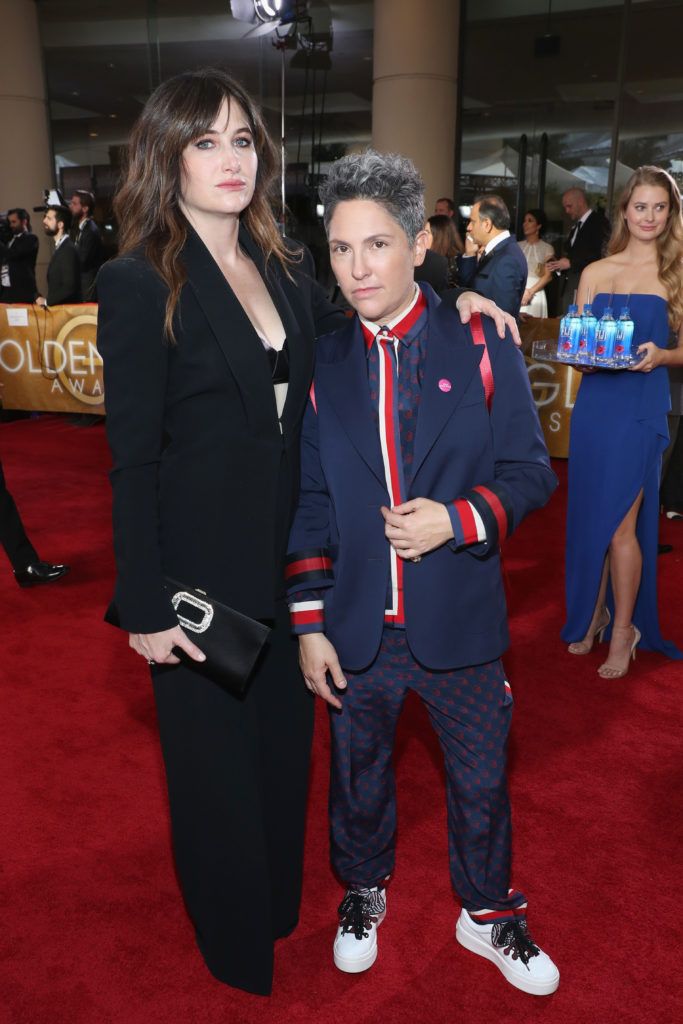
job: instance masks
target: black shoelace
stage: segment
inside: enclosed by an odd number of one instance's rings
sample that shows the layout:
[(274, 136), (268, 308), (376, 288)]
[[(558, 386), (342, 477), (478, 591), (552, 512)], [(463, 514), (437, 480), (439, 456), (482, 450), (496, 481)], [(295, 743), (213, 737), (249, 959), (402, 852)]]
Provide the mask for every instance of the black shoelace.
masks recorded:
[(539, 955), (540, 950), (533, 941), (527, 930), (526, 921), (520, 921), (516, 920), (494, 924), (492, 928), (491, 939), (493, 945), (498, 948), (503, 948), (504, 955), (511, 955), (513, 959), (520, 959), (526, 967), (531, 958)]
[(377, 921), (377, 917), (385, 911), (385, 903), (381, 891), (359, 888), (348, 890), (338, 909), (342, 934), (353, 933), (356, 939), (360, 940), (368, 936), (370, 927)]

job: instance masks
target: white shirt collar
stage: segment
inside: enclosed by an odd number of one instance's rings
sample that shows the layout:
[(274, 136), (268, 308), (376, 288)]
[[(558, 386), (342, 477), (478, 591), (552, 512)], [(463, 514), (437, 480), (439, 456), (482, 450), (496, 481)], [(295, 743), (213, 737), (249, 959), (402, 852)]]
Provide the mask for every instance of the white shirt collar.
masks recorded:
[(391, 331), (413, 309), (418, 300), (420, 293), (419, 287), (416, 282), (413, 298), (409, 305), (390, 321), (386, 321), (380, 324), (367, 320), (359, 314), (359, 318), (364, 326), (371, 332), (375, 337), (382, 327), (386, 327)]
[(484, 254), (488, 254), (499, 244), (507, 238), (510, 237), (510, 230), (504, 230), (488, 243), (487, 244), (484, 250)]
[(581, 217), (578, 221), (576, 221), (574, 226), (580, 225), (582, 226), (593, 211), (589, 208)]
[(64, 233), (61, 238), (57, 241), (55, 241), (55, 251), (57, 250), (66, 239), (68, 237), (67, 233)]

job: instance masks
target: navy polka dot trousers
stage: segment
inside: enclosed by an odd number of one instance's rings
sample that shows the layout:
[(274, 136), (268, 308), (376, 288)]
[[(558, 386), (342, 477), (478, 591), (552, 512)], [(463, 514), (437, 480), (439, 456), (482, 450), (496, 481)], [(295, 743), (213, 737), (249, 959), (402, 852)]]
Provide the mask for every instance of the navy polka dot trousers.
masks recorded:
[(484, 908), (511, 913), (526, 901), (522, 893), (509, 889), (511, 825), (505, 773), (506, 747), (512, 712), (512, 698), (501, 661), (447, 671), (430, 671), (417, 663), (409, 650), (404, 629), (385, 628), (378, 656), (369, 668), (361, 673), (346, 672), (348, 685), (342, 696), (342, 712), (331, 709), (332, 759), (330, 797), (332, 864), (346, 885), (371, 886), (379, 884), (394, 871), (396, 806), (392, 757), (396, 726), (408, 690), (414, 690), (424, 702), (445, 759), (451, 881), (465, 909), (475, 911)]

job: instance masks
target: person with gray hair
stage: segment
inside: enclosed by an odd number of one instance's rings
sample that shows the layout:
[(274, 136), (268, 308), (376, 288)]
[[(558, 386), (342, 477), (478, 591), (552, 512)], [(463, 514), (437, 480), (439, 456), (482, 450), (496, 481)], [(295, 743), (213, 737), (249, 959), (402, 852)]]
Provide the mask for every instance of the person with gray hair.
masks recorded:
[[(391, 763), (396, 724), (409, 689), (425, 702), (443, 749), (446, 769), (451, 879), (462, 905), (455, 932), (459, 944), (494, 963), (514, 987), (539, 995), (550, 994), (559, 984), (559, 971), (526, 930), (526, 896), (510, 887), (511, 825), (505, 773), (505, 749), (512, 708), (511, 693), (500, 658), (509, 641), (498, 546), (527, 513), (546, 503), (555, 485), (522, 357), (507, 333), (501, 340), (491, 319), (472, 313), (469, 326), (428, 287), (414, 283), (413, 272), (426, 250), (422, 181), (414, 165), (403, 157), (370, 152), (346, 157), (333, 165), (322, 191), (332, 270), (356, 316), (317, 342), (316, 369), (302, 428), (301, 492), (288, 546), (286, 576), (292, 629), (299, 637), (301, 667), (307, 687), (329, 704), (332, 739), (330, 806), (333, 867), (346, 886), (333, 947), (334, 964), (342, 971), (355, 974), (369, 969), (378, 956), (377, 929), (386, 914), (386, 885), (394, 866), (396, 807)], [(429, 944), (420, 920), (420, 945)]]
[(476, 199), (471, 209), (466, 238), (465, 253), (458, 257), (459, 278), (462, 284), (468, 284), (494, 301), (503, 309), (514, 317), (518, 317), (527, 278), (527, 264), (514, 236), (510, 232), (510, 214), (503, 199), (496, 195), (483, 195)]
[[(352, 154), (333, 163), (326, 180), (319, 188), (320, 199), (324, 206), (324, 223), (327, 232), (336, 206), (340, 203), (352, 199), (370, 200), (379, 204), (398, 222), (412, 247), (419, 235), (426, 235), (424, 228), (426, 219), (424, 199), (424, 182), (414, 164), (405, 157), (395, 154), (383, 154), (370, 149), (358, 154)], [(521, 345), (517, 324), (510, 312), (498, 306), (494, 298), (478, 293), (476, 289), (454, 288), (448, 292), (449, 302), (457, 308), (462, 323), (467, 324), (474, 312), (493, 318), (499, 338), (505, 337), (506, 328), (511, 332), (515, 344)], [(419, 267), (424, 262), (425, 247), (420, 245), (415, 265)]]

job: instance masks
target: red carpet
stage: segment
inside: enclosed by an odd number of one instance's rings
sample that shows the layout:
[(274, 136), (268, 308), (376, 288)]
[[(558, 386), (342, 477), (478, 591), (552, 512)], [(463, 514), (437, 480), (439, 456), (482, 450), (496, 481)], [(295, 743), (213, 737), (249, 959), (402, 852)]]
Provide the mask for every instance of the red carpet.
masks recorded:
[[(515, 838), (514, 884), (529, 895), (531, 930), (559, 964), (562, 978), (557, 994), (542, 1000), (513, 991), (493, 967), (459, 947), (452, 936), (458, 909), (449, 889), (443, 787), (438, 749), (420, 705), (408, 705), (397, 747), (400, 825), (398, 861), (375, 969), (356, 978), (338, 973), (330, 962), (335, 910), (340, 894), (328, 868), (325, 812), (328, 747), (325, 715), (319, 717), (313, 769), (302, 924), (278, 949), (275, 994), (268, 1000), (235, 992), (212, 980), (195, 950), (192, 933), (178, 897), (169, 849), (165, 796), (146, 666), (128, 651), (124, 637), (100, 622), (112, 579), (106, 449), (102, 427), (81, 430), (55, 417), (0, 425), (0, 451), (9, 485), (41, 557), (70, 562), (73, 572), (60, 584), (23, 591), (16, 588), (4, 559), (0, 582), (2, 637), (2, 923), (0, 933), (0, 1021), (4, 1024), (315, 1024), (529, 1020), (552, 1024), (666, 1023), (678, 1018), (681, 1003), (680, 926), (676, 913), (681, 843), (681, 757), (683, 666), (643, 652), (624, 681), (603, 681), (595, 673), (605, 648), (581, 659), (567, 655), (558, 635), (562, 619), (564, 485), (545, 511), (531, 518), (505, 550), (514, 643), (506, 661), (517, 705), (510, 757)], [(683, 645), (683, 523), (664, 523), (663, 535), (676, 549), (659, 560), (664, 634)]]

